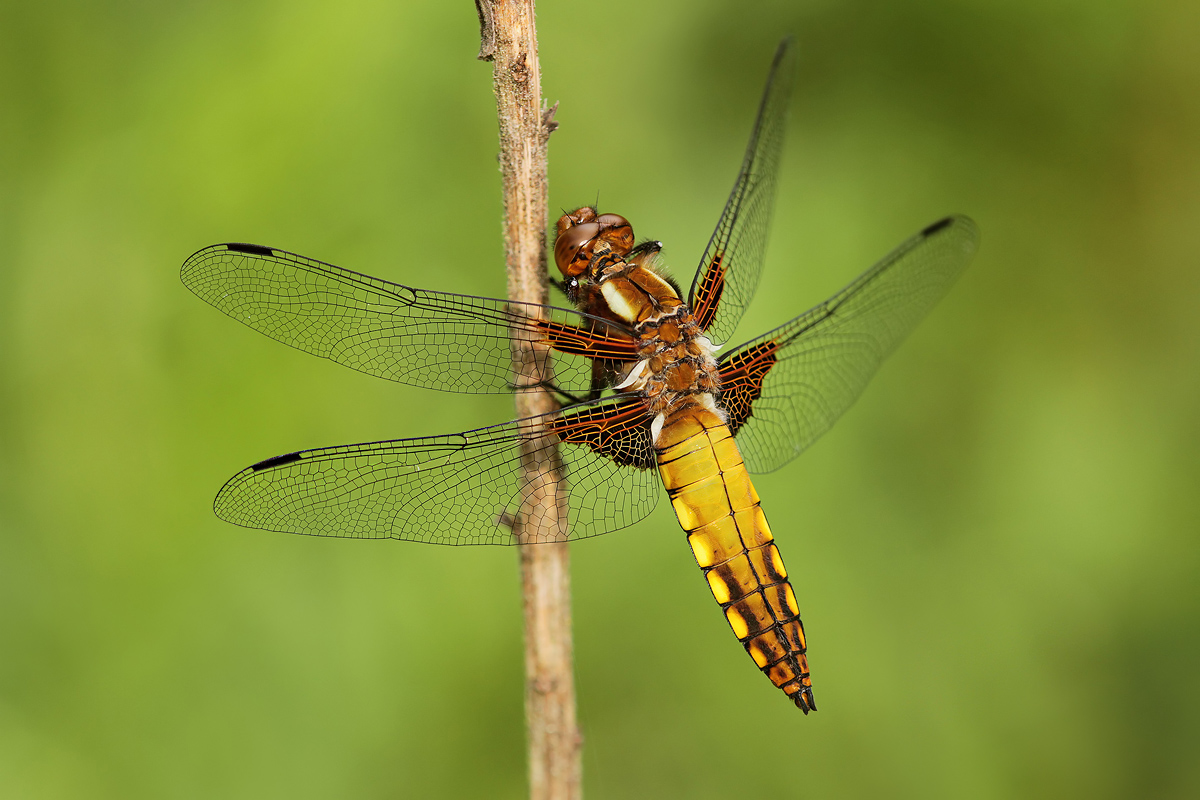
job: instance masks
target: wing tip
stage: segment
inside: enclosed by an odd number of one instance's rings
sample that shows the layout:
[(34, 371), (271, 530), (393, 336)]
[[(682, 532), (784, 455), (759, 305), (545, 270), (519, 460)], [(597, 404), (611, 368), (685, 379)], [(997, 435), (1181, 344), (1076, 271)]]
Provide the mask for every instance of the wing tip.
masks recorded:
[(954, 224), (956, 217), (952, 216), (947, 216), (933, 223), (922, 229), (921, 234), (924, 237), (929, 237)]
[(279, 530), (283, 532), (299, 532), (271, 527), (259, 521), (252, 520), (239, 510), (243, 501), (234, 496), (246, 480), (254, 474), (302, 460), (304, 451), (297, 451), (268, 458), (258, 462), (230, 477), (218, 492), (213, 501), (212, 508), (214, 514), (223, 521), (246, 528), (268, 530)]
[(274, 256), (274, 248), (259, 245), (244, 243), (226, 243), (223, 246), (230, 251), (253, 255), (266, 256)]
[(951, 214), (927, 226), (921, 230), (919, 235), (923, 237), (929, 237), (949, 228), (957, 228), (972, 232), (973, 238), (978, 238), (978, 225), (971, 217), (961, 214)]
[(776, 49), (773, 63), (777, 64), (783, 60), (796, 46), (796, 35), (792, 32), (788, 32), (782, 37)]
[(980, 238), (980, 231), (976, 222), (968, 216), (960, 214), (952, 214), (937, 221), (925, 227), (911, 240), (913, 244), (929, 239), (938, 235), (947, 233), (957, 236), (960, 243), (968, 257), (973, 256), (978, 249)]
[(233, 252), (268, 257), (274, 257), (277, 249), (264, 246), (245, 243), (221, 243), (204, 247), (191, 254), (184, 262), (180, 270), (180, 279), (191, 288), (191, 279), (196, 270), (202, 270), (202, 266), (213, 253), (226, 252)]
[(302, 453), (299, 451), (269, 458), (253, 464), (249, 469), (253, 472), (258, 472), (296, 462), (302, 459)]

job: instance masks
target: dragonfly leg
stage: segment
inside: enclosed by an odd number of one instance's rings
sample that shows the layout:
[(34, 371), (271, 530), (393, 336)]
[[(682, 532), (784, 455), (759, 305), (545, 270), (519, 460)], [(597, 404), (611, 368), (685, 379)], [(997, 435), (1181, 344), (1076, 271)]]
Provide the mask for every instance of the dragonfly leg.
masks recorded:
[(558, 395), (560, 400), (565, 400), (567, 405), (571, 405), (598, 399), (602, 390), (593, 390), (588, 394), (581, 397), (562, 389), (550, 381), (537, 381), (532, 383), (517, 385), (511, 383), (509, 388), (513, 391), (524, 391), (536, 389), (541, 389), (549, 391)]
[(562, 405), (574, 405), (593, 400), (598, 398), (599, 394), (585, 396), (581, 397), (555, 387), (548, 388), (560, 396), (560, 400), (567, 401)]
[(593, 381), (589, 392), (585, 395), (579, 396), (568, 392), (552, 384), (546, 388), (556, 393), (567, 400), (572, 404), (576, 404), (586, 402), (591, 402), (599, 399), (608, 383), (607, 381), (598, 379), (593, 375)]
[(547, 274), (546, 278), (548, 286), (558, 290), (565, 297), (569, 297), (566, 280), (556, 280), (551, 276)]

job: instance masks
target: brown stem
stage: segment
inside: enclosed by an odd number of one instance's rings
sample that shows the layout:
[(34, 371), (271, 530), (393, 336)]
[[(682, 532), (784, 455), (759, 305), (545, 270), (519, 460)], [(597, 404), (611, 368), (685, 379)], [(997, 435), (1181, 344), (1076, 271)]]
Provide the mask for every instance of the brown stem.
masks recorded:
[[(546, 303), (546, 258), (544, 234), (548, 224), (546, 153), (549, 136), (555, 127), (554, 110), (542, 107), (533, 0), (475, 0), (481, 23), (480, 59), (493, 61), (500, 136), (500, 162), (503, 179), (508, 296), (513, 301)], [(581, 796), (580, 735), (576, 721), (570, 617), (569, 560), (566, 542), (520, 546), (525, 626), (526, 702), (530, 795), (535, 800), (574, 800)], [(514, 535), (526, 540), (525, 531), (557, 531), (566, 538), (566, 507), (561, 496), (562, 461), (540, 442), (522, 449), (522, 480), (527, 518), (514, 520)], [(518, 393), (515, 404), (519, 419), (550, 412), (558, 407), (553, 395), (543, 390)], [(513, 342), (517, 383), (530, 383), (536, 376), (531, 342)]]

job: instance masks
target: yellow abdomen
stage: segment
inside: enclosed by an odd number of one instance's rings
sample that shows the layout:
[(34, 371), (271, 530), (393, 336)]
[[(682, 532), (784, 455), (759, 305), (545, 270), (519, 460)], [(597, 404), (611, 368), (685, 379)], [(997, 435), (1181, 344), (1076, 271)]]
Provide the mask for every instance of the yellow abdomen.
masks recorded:
[(734, 633), (763, 672), (805, 712), (815, 710), (806, 658), (806, 644), (795, 596), (757, 496), (731, 433), (718, 414), (703, 407), (688, 407), (668, 417), (654, 443), (660, 474), (695, 556)]

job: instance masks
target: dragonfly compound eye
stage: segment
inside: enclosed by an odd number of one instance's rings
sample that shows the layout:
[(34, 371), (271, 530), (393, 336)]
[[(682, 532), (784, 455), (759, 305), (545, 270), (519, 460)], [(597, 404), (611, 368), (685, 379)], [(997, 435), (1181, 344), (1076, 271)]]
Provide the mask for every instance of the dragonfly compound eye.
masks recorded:
[(620, 256), (626, 256), (633, 247), (635, 240), (631, 224), (622, 216), (615, 214), (604, 214), (597, 217), (595, 221), (600, 227), (599, 238), (609, 243), (616, 254)]
[(587, 269), (600, 227), (596, 222), (588, 222), (570, 227), (559, 233), (554, 247), (556, 265), (566, 277), (577, 277)]
[(560, 235), (568, 229), (572, 227), (584, 223), (596, 221), (596, 211), (595, 207), (583, 206), (561, 216), (556, 225), (556, 234)]

